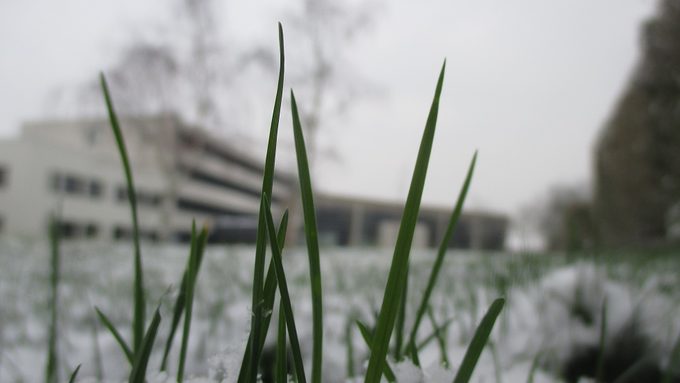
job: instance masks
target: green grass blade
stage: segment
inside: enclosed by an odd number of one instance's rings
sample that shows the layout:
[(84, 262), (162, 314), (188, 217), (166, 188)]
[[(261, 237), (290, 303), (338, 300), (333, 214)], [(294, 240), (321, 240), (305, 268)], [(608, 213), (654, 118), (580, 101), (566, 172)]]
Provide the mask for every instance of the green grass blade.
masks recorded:
[[(167, 340), (165, 346), (161, 364), (160, 371), (165, 371), (167, 368), (167, 363), (169, 355), (180, 320), (185, 310), (187, 287), (188, 270), (185, 270), (183, 275), (178, 294), (173, 307), (173, 316)], [(199, 270), (201, 265), (205, 248), (205, 244), (207, 240), (208, 232), (207, 228), (204, 226), (199, 235), (197, 242), (196, 260), (197, 262), (197, 270)], [(191, 250), (190, 252), (189, 258), (191, 258)]]
[(69, 380), (69, 383), (75, 383), (78, 373), (81, 367), (81, 364), (79, 364), (72, 373)]
[(208, 231), (204, 229), (197, 237), (196, 233), (195, 222), (192, 223), (191, 250), (187, 268), (187, 278), (186, 301), (184, 317), (184, 326), (178, 366), (177, 382), (182, 382), (184, 378), (184, 371), (190, 331), (192, 316), (193, 301), (196, 283), (199, 267), (199, 258), (203, 257), (199, 254), (204, 247), (205, 243), (198, 242), (207, 238), (201, 234)]
[(444, 331), (442, 331), (440, 327), (435, 320), (434, 315), (432, 311), (431, 306), (428, 306), (427, 314), (429, 319), (439, 346), (441, 359), (440, 358), (440, 362), (445, 366), (449, 366), (449, 360), (447, 350), (447, 344)]
[[(272, 312), (275, 300), (277, 284), (276, 281), (276, 273), (273, 259), (271, 258), (265, 280), (263, 302), (265, 312)], [(277, 242), (280, 249), (284, 248), (287, 230), (288, 220), (289, 214), (287, 208), (282, 216), (277, 234)], [(261, 333), (264, 335), (260, 345), (260, 350), (264, 346), (264, 342), (267, 335), (271, 319), (271, 315), (269, 315), (264, 318)]]
[(45, 370), (45, 383), (55, 383), (59, 380), (57, 371), (58, 363), (58, 349), (57, 345), (58, 329), (58, 294), (60, 278), (60, 250), (59, 246), (60, 238), (59, 218), (51, 215), (49, 223), (49, 235), (51, 255), (50, 258), (50, 299), (49, 303), (50, 313), (50, 319), (48, 333), (48, 339), (47, 358)]
[(352, 378), (355, 376), (354, 357), (354, 348), (352, 336), (352, 326), (353, 320), (348, 320), (346, 324), (345, 331), (345, 341), (347, 349), (346, 353), (347, 363), (347, 378)]
[[(254, 268), (252, 301), (253, 319), (251, 327), (252, 336), (250, 338), (253, 345), (259, 345), (264, 336), (261, 332), (264, 313), (262, 304), (266, 246), (266, 229), (264, 221), (264, 212), (260, 212), (258, 219), (258, 226), (256, 236), (256, 250)], [(280, 62), (276, 96), (273, 110), (263, 176), (262, 194), (272, 195), (272, 193), (279, 120), (282, 100), (285, 63), (282, 26), (279, 22), (278, 28), (279, 34), (279, 44)], [(250, 359), (246, 369), (248, 382), (255, 383), (257, 376), (257, 369), (260, 357), (260, 348), (251, 346)]]
[(445, 62), (441, 70), (437, 84), (434, 97), (423, 135), (400, 227), (377, 325), (367, 372), (365, 379), (365, 383), (379, 383), (383, 370), (391, 336), (401, 300), (401, 292), (407, 277), (410, 251), (416, 224), (433, 141), (445, 69)]
[[(371, 350), (373, 341), (373, 335), (365, 324), (357, 320), (356, 323), (365, 342), (370, 351)], [(393, 371), (389, 365), (389, 363), (385, 363), (383, 369), (383, 373), (386, 379), (390, 382), (396, 382), (396, 377)]]
[[(273, 258), (270, 262), (265, 281), (263, 303), (265, 312), (272, 310), (275, 298), (276, 288), (276, 273)], [(243, 358), (237, 381), (239, 383), (243, 383), (249, 374), (249, 365), (252, 351), (251, 346), (253, 333), (251, 331)], [(280, 248), (284, 247), (289, 214), (287, 209), (283, 215), (279, 226), (278, 241)], [(261, 333), (264, 335), (260, 338), (260, 350), (262, 350), (270, 324), (271, 316), (266, 316), (263, 321)]]
[(112, 129), (114, 134), (124, 170), (126, 180), (128, 197), (130, 204), (133, 228), (134, 256), (134, 308), (132, 328), (133, 336), (133, 349), (135, 353), (139, 350), (143, 338), (145, 322), (145, 303), (142, 264), (139, 237), (139, 233), (137, 213), (137, 203), (133, 177), (122, 132), (114, 108), (110, 95), (107, 83), (103, 74), (100, 74), (100, 81), (106, 104)]
[[(404, 331), (406, 319), (406, 310), (408, 294), (408, 277), (404, 280), (401, 294), (400, 305), (396, 321), (395, 328), (396, 326), (395, 333), (394, 358), (397, 362), (402, 360), (402, 349), (403, 345)], [(407, 270), (405, 274), (408, 276), (409, 272), (407, 263)]]
[(436, 259), (433, 266), (425, 289), (416, 313), (415, 319), (409, 335), (408, 344), (414, 344), (415, 342), (418, 329), (429, 303), (430, 298), (436, 284), (451, 238), (459, 220), (474, 172), (477, 158), (477, 152), (475, 152), (468, 168), (467, 174), (458, 196), (454, 209), (450, 217), (448, 225), (439, 247)]
[(673, 376), (674, 368), (680, 367), (680, 333), (676, 340), (669, 359), (668, 365), (664, 374), (662, 383), (671, 383)]
[(268, 232), (270, 240), (270, 246), (272, 250), (272, 258), (274, 261), (279, 290), (281, 298), (281, 303), (283, 307), (293, 356), (293, 360), (297, 378), (299, 382), (304, 383), (306, 382), (304, 367), (299, 344), (297, 332), (293, 315), (293, 311), (281, 257), (281, 250), (278, 246), (275, 229), (271, 212), (267, 207), (270, 203), (267, 194), (263, 194), (261, 209), (265, 211), (265, 215)]
[(150, 358), (153, 345), (161, 319), (158, 307), (155, 311), (153, 318), (143, 338), (139, 351), (135, 354), (135, 358), (129, 378), (129, 383), (145, 383), (146, 370), (148, 365), (148, 362)]
[(599, 345), (597, 362), (596, 367), (596, 373), (595, 377), (597, 382), (601, 382), (603, 374), (605, 349), (605, 345), (607, 329), (607, 300), (605, 296), (602, 304), (601, 311), (600, 335), (599, 340)]
[(542, 355), (541, 351), (534, 356), (527, 379), (527, 383), (534, 383), (535, 374), (538, 368), (540, 357)]
[(99, 318), (102, 323), (109, 331), (112, 334), (122, 350), (131, 366), (134, 360), (133, 352), (127, 344), (122, 336), (118, 331), (113, 324), (103, 312), (99, 308), (95, 307), (95, 310)]
[(469, 344), (462, 362), (452, 383), (467, 383), (470, 379), (480, 356), (488, 340), (496, 320), (502, 309), (505, 303), (505, 298), (497, 298), (491, 305), (476, 330), (471, 342)]
[(276, 362), (276, 377), (275, 381), (281, 383), (287, 383), (287, 358), (286, 335), (286, 326), (285, 315), (283, 311), (282, 305), (280, 302), (279, 307), (278, 326), (275, 364)]
[(307, 154), (295, 97), (291, 90), (292, 114), (296, 154), (304, 221), (304, 225), (310, 270), (310, 279), (312, 302), (313, 330), (312, 383), (321, 383), (323, 352), (323, 316), (322, 287), (319, 250), (316, 219)]

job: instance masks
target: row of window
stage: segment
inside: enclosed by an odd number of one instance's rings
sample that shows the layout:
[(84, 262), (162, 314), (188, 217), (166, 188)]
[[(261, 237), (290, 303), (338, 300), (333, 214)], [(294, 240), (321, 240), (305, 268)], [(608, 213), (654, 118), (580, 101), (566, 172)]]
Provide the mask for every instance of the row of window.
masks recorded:
[[(81, 196), (96, 199), (103, 196), (105, 188), (102, 181), (95, 179), (83, 177), (67, 173), (55, 173), (51, 175), (50, 184), (51, 190), (65, 194)], [(136, 190), (137, 204), (142, 205), (156, 207), (162, 203), (163, 198), (161, 194), (142, 190)], [(118, 186), (115, 190), (116, 200), (120, 202), (128, 202), (127, 186)]]
[[(95, 239), (99, 237), (100, 233), (99, 225), (93, 222), (79, 222), (64, 220), (59, 223), (59, 233), (61, 238), (68, 239)], [(118, 240), (132, 239), (132, 229), (128, 227), (116, 226), (111, 230), (111, 238)], [(158, 232), (153, 230), (140, 230), (139, 232), (140, 238), (148, 240), (156, 241), (160, 238)]]

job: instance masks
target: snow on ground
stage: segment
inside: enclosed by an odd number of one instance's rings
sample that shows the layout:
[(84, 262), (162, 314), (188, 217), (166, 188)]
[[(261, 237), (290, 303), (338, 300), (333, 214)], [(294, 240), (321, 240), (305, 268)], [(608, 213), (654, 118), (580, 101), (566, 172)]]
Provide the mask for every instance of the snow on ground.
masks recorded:
[[(556, 382), (555, 373), (574, 349), (598, 343), (602, 312), (601, 308), (606, 296), (608, 333), (615, 334), (634, 318), (639, 319), (645, 334), (654, 341), (660, 363), (664, 362), (680, 327), (680, 260), (605, 262), (594, 260), (569, 260), (562, 256), (540, 256), (452, 252), (446, 261), (431, 301), (436, 322), (452, 321), (445, 335), (450, 368), (441, 367), (438, 342), (430, 342), (421, 352), (422, 371), (406, 361), (393, 366), (401, 382), (450, 382), (478, 323), (493, 299), (504, 295), (508, 302), (494, 329), (490, 346), (484, 351), (473, 377), (474, 382), (526, 382), (536, 355), (540, 356), (534, 382)], [(126, 362), (112, 336), (95, 320), (94, 305), (106, 313), (126, 337), (130, 337), (132, 253), (130, 244), (108, 245), (79, 243), (65, 245), (62, 251), (62, 282), (59, 293), (59, 333), (60, 369), (64, 377), (80, 362), (82, 382), (106, 381), (119, 382), (125, 380)], [(198, 278), (187, 372), (197, 382), (234, 381), (245, 345), (250, 321), (253, 249), (249, 247), (214, 247), (208, 249)], [(0, 382), (33, 382), (42, 380), (46, 357), (48, 306), (49, 253), (46, 244), (28, 244), (4, 239), (0, 243)], [(324, 287), (324, 382), (348, 382), (346, 328), (357, 318), (371, 325), (381, 301), (392, 252), (380, 249), (328, 249), (322, 252), (322, 272)], [(163, 319), (149, 369), (150, 382), (173, 382), (180, 336), (176, 337), (169, 374), (156, 372), (160, 362), (159, 350), (165, 342), (172, 306), (187, 258), (187, 246), (145, 246), (142, 251), (147, 292), (148, 318), (159, 303)], [(311, 308), (307, 260), (301, 248), (283, 255), (304, 356), (311, 359)], [(413, 315), (434, 260), (433, 252), (420, 250), (413, 252), (408, 315)], [(355, 326), (351, 328), (355, 373), (359, 376), (366, 363), (366, 348)], [(433, 330), (428, 320), (424, 320), (419, 335), (422, 340)]]

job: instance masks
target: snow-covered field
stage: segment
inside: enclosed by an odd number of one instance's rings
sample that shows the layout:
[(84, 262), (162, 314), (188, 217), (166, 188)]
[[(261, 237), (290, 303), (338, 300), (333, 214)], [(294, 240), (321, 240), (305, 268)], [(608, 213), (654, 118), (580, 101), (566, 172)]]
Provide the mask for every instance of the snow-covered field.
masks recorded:
[[(572, 259), (557, 255), (541, 256), (452, 252), (446, 260), (432, 299), (434, 317), (438, 323), (451, 322), (445, 337), (450, 368), (441, 368), (438, 341), (431, 342), (421, 351), (422, 372), (406, 362), (394, 367), (402, 382), (450, 382), (476, 326), (494, 297), (507, 296), (507, 303), (472, 379), (476, 382), (526, 382), (534, 359), (539, 363), (534, 382), (560, 381), (554, 376), (574, 352), (598, 344), (603, 300), (607, 297), (607, 343), (618, 348), (617, 338), (634, 330), (649, 340), (651, 357), (663, 367), (680, 329), (680, 257), (627, 257), (621, 262)], [(124, 381), (128, 365), (113, 338), (95, 319), (94, 305), (105, 311), (128, 338), (132, 311), (131, 297), (132, 253), (130, 245), (66, 244), (62, 250), (62, 282), (59, 293), (59, 346), (60, 370), (64, 377), (81, 362), (80, 381)], [(250, 322), (250, 312), (253, 248), (224, 246), (209, 247), (200, 272), (194, 305), (188, 374), (206, 381), (232, 381), (240, 363)], [(0, 241), (0, 382), (42, 382), (46, 360), (49, 262), (47, 244), (29, 244), (5, 240)], [(356, 318), (372, 325), (375, 311), (379, 309), (392, 251), (379, 249), (322, 249), (324, 295), (324, 382), (347, 382), (347, 328)], [(171, 308), (188, 254), (186, 246), (143, 246), (143, 258), (149, 315), (159, 302), (163, 318), (156, 345), (160, 352), (167, 335)], [(311, 309), (307, 258), (300, 248), (283, 255), (304, 354), (311, 356)], [(421, 250), (413, 252), (408, 315), (413, 315), (430, 271), (435, 253)], [(354, 347), (355, 371), (360, 376), (367, 350), (355, 326), (351, 327), (350, 340)], [(157, 372), (161, 352), (154, 353), (149, 369), (152, 382), (173, 380)], [(421, 340), (433, 330), (427, 319), (420, 330)], [(179, 350), (177, 336), (173, 354)]]

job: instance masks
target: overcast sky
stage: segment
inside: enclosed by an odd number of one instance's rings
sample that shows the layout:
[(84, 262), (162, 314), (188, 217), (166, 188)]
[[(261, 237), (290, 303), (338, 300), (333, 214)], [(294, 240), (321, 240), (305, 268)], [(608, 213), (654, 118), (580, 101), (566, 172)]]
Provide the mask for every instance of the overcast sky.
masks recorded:
[[(322, 139), (335, 143), (342, 162), (322, 164), (317, 171), (317, 187), (337, 193), (392, 199), (404, 199), (420, 138), (431, 100), (438, 71), (444, 58), (448, 60), (437, 133), (424, 197), (426, 203), (452, 205), (470, 158), (476, 148), (480, 156), (468, 206), (496, 209), (510, 213), (544, 193), (552, 184), (586, 183), (591, 175), (591, 153), (596, 138), (638, 60), (639, 24), (653, 13), (656, 3), (650, 0), (427, 0), (421, 1), (384, 1), (371, 29), (351, 46), (350, 55), (362, 74), (380, 87), (379, 95), (362, 99), (348, 114), (341, 129), (334, 129)], [(44, 117), (50, 90), (83, 81), (115, 61), (117, 48), (129, 35), (127, 29), (153, 19), (163, 1), (41, 0), (2, 0), (0, 10), (0, 136), (7, 137), (17, 133), (22, 120)], [(285, 29), (284, 2), (272, 1), (231, 2), (224, 9), (228, 32), (245, 42), (250, 38), (268, 41), (273, 53), (276, 48), (275, 19), (281, 19)], [(255, 120), (261, 127), (259, 135), (269, 127), (264, 119)], [(255, 112), (268, 118), (270, 105), (266, 110)], [(294, 46), (295, 41), (286, 40), (287, 47)]]

